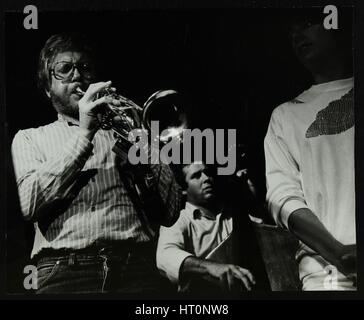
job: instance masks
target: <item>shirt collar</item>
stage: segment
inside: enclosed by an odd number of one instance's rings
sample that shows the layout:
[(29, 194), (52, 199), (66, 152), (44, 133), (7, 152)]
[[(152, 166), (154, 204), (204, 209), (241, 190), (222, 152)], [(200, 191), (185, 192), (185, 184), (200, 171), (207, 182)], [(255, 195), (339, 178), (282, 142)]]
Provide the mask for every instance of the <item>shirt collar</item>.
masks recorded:
[(352, 77), (348, 78), (342, 79), (326, 82), (326, 83), (315, 84), (311, 86), (311, 90), (317, 91), (320, 92), (336, 90), (342, 89), (346, 87), (352, 87), (354, 83), (354, 78)]
[(58, 113), (58, 120), (68, 125), (69, 126), (79, 126), (79, 121), (75, 119), (65, 115)]
[(208, 219), (212, 220), (216, 220), (216, 216), (206, 211), (201, 208), (199, 208), (191, 203), (186, 201), (185, 210), (191, 213), (194, 219), (198, 219), (202, 217), (202, 216)]

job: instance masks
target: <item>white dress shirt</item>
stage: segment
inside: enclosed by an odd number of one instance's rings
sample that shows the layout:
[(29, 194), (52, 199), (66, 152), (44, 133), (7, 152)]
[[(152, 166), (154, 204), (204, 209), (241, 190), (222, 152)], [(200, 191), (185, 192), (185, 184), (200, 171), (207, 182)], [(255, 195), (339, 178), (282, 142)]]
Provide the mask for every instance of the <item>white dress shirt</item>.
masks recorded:
[(157, 266), (159, 270), (169, 278), (173, 283), (179, 283), (179, 275), (181, 266), (184, 260), (189, 256), (195, 256), (199, 258), (205, 259), (213, 249), (217, 247), (222, 242), (229, 237), (232, 232), (232, 217), (221, 213), (214, 216), (199, 209), (187, 201), (185, 209), (181, 211), (180, 217), (174, 225), (170, 227), (161, 227), (157, 250)]

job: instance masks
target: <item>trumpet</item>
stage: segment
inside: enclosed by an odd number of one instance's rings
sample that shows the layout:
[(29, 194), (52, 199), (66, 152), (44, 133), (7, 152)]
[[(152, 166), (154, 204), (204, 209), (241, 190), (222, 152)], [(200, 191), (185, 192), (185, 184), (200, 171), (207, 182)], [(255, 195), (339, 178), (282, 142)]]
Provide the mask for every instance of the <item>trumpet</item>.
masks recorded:
[[(163, 90), (159, 90), (150, 95), (143, 105), (143, 107), (141, 107), (129, 99), (113, 91), (109, 88), (107, 88), (97, 94), (96, 99), (107, 96), (120, 102), (120, 106), (116, 106), (110, 103), (106, 103), (99, 116), (100, 126), (103, 130), (113, 130), (116, 141), (113, 151), (125, 159), (129, 149), (133, 142), (129, 140), (129, 133), (135, 129), (143, 129), (150, 133), (152, 121), (158, 121), (160, 130), (165, 133), (158, 136), (159, 143), (165, 143), (176, 136), (181, 136), (183, 131), (187, 126), (187, 118), (180, 94), (175, 90), (171, 89)], [(79, 88), (75, 89), (81, 94), (86, 93)]]
[[(159, 126), (166, 134), (158, 136), (159, 143), (164, 143), (177, 134), (181, 134), (183, 130), (187, 125), (184, 108), (181, 102), (180, 94), (174, 90), (160, 90), (152, 94), (145, 102), (142, 108), (131, 100), (109, 89), (105, 89), (96, 96), (97, 99), (103, 96), (108, 96), (119, 101), (121, 106), (116, 106), (110, 103), (106, 103), (99, 116), (100, 126), (103, 130), (113, 130), (116, 141), (112, 150), (119, 156), (123, 174), (120, 176), (123, 181), (124, 185), (136, 207), (141, 220), (147, 220), (151, 227), (147, 227), (147, 232), (152, 236), (156, 234), (160, 224), (167, 226), (171, 226), (174, 222), (175, 217), (172, 217), (162, 203), (159, 195), (156, 191), (155, 177), (151, 170), (150, 166), (140, 165), (131, 165), (128, 161), (128, 153), (130, 148), (135, 141), (129, 141), (129, 133), (135, 129), (142, 129), (151, 132), (151, 121), (159, 121)], [(81, 94), (85, 94), (80, 88), (75, 89)]]

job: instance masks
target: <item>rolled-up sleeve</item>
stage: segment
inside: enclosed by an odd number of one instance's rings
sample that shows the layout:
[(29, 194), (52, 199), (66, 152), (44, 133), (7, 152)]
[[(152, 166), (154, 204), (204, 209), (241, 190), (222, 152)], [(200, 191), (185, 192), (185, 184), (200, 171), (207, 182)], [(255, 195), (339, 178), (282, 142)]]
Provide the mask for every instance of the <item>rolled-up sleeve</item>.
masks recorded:
[(168, 277), (172, 282), (178, 284), (179, 280), (181, 266), (184, 260), (189, 256), (193, 256), (194, 255), (186, 250), (187, 241), (188, 237), (188, 221), (182, 214), (177, 221), (173, 226), (169, 227), (160, 227), (160, 232), (157, 249), (156, 258), (157, 266), (161, 273)]
[(287, 141), (290, 137), (286, 136), (283, 131), (282, 117), (281, 110), (277, 108), (272, 115), (264, 142), (266, 171), (267, 195), (268, 208), (276, 222), (280, 227), (284, 227), (288, 229), (288, 219), (291, 213), (300, 208), (308, 208), (305, 201), (300, 176), (299, 166), (292, 155), (287, 145)]

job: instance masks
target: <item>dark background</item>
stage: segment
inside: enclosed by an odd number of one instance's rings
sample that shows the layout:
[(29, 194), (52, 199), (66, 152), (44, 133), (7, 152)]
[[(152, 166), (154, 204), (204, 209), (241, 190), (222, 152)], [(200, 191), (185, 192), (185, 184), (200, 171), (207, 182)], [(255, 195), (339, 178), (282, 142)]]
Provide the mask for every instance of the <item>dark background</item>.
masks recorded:
[[(290, 47), (285, 25), (295, 9), (253, 8), (239, 8), (221, 9), (187, 9), (133, 10), (82, 12), (39, 12), (39, 30), (24, 30), (23, 25), (24, 13), (5, 13), (5, 76), (7, 143), (9, 147), (15, 133), (20, 129), (39, 126), (56, 120), (56, 113), (36, 87), (36, 74), (39, 52), (50, 34), (67, 31), (78, 31), (86, 33), (98, 44), (102, 65), (100, 81), (111, 80), (120, 93), (141, 105), (155, 90), (172, 88), (189, 95), (195, 126), (238, 129), (238, 140), (245, 145), (248, 156), (247, 163), (251, 177), (259, 190), (259, 197), (263, 202), (265, 194), (263, 141), (272, 111), (276, 106), (294, 97), (304, 89), (309, 87), (311, 80), (309, 75), (296, 60)], [(27, 261), (32, 244), (32, 227), (23, 223), (18, 207), (16, 189), (13, 179), (8, 179), (7, 204), (8, 292), (19, 292), (23, 291), (22, 278), (22, 261)], [(11, 161), (8, 161), (8, 172), (11, 178)]]
[(172, 88), (189, 95), (193, 115), (194, 125), (215, 128), (237, 128), (240, 141), (247, 145), (252, 177), (261, 185), (264, 161), (262, 143), (272, 110), (281, 103), (294, 97), (311, 83), (309, 76), (292, 54), (285, 26), (293, 11), (290, 9), (220, 9), (168, 10), (122, 12), (103, 11), (90, 13), (79, 12), (39, 13), (39, 30), (26, 31), (23, 27), (23, 14), (7, 14), (5, 23), (6, 87), (7, 120), (10, 140), (19, 129), (40, 126), (56, 119), (56, 113), (35, 86), (38, 55), (47, 38), (54, 33), (69, 31), (86, 32), (98, 45), (101, 64), (100, 80), (111, 80), (120, 93), (141, 105), (154, 92), (160, 89)]

